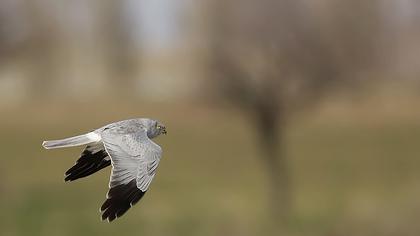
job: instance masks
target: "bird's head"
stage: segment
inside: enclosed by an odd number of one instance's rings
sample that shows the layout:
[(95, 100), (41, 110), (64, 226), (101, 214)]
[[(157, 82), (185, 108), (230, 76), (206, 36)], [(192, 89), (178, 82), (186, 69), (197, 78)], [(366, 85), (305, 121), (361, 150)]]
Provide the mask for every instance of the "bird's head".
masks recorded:
[(152, 120), (152, 122), (150, 122), (147, 128), (148, 130), (148, 135), (150, 138), (154, 138), (162, 134), (164, 134), (166, 135), (167, 133), (165, 125), (164, 125), (160, 122), (156, 120)]

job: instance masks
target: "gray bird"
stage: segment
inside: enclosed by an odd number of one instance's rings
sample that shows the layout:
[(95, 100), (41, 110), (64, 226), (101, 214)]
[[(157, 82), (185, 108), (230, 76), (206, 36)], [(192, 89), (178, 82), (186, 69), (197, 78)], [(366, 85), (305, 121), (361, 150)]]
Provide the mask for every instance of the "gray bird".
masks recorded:
[(42, 144), (44, 148), (49, 149), (87, 145), (77, 162), (65, 174), (65, 181), (73, 181), (80, 178), (88, 176), (112, 164), (112, 170), (109, 185), (109, 189), (105, 201), (100, 208), (102, 219), (110, 222), (123, 215), (129, 208), (135, 204), (143, 197), (154, 177), (162, 155), (162, 148), (151, 140), (162, 134), (167, 134), (166, 129), (164, 125), (156, 120), (148, 119), (131, 119), (113, 123), (100, 128), (86, 134), (60, 140), (46, 141)]

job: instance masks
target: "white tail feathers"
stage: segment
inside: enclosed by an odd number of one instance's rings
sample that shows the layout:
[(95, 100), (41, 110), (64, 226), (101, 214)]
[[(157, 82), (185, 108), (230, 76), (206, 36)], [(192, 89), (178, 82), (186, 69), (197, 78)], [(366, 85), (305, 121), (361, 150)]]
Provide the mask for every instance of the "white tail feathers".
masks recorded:
[(70, 147), (83, 145), (91, 143), (100, 141), (101, 139), (100, 135), (96, 133), (92, 132), (86, 134), (68, 138), (59, 140), (43, 141), (42, 146), (46, 149), (53, 149), (57, 148)]

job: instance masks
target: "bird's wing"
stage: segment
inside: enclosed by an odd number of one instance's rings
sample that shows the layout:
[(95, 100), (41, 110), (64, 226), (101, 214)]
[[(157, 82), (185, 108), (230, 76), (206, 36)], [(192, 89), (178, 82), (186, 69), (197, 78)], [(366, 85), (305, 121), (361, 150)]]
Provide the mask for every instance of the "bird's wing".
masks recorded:
[(80, 157), (76, 162), (74, 166), (69, 169), (65, 174), (65, 181), (73, 181), (90, 175), (112, 164), (111, 162), (107, 152), (106, 152), (102, 143), (98, 142), (94, 143), (88, 145), (82, 153)]
[(103, 204), (101, 208), (102, 218), (111, 221), (123, 215), (129, 208), (140, 200), (148, 189), (151, 182), (154, 176), (162, 154), (162, 149), (155, 143), (147, 137), (147, 133), (145, 129), (139, 129), (134, 132), (128, 132), (122, 135), (121, 130), (113, 130), (113, 128), (105, 130), (101, 134), (105, 149), (111, 159), (112, 169), (109, 186), (110, 189), (107, 194), (107, 199)]

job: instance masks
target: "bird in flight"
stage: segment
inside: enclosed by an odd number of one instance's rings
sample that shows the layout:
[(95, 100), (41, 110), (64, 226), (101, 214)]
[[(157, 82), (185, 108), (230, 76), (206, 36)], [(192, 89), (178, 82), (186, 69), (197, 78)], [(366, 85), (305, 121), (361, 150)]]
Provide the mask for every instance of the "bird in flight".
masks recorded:
[(128, 209), (139, 201), (147, 191), (152, 180), (156, 173), (162, 154), (162, 150), (160, 146), (151, 140), (162, 134), (167, 134), (166, 129), (164, 125), (158, 121), (151, 119), (141, 118), (143, 119), (133, 119), (116, 122), (95, 130), (86, 134), (60, 140), (44, 141), (42, 145), (47, 149), (51, 149), (87, 145), (75, 165), (68, 170), (65, 174), (65, 181), (73, 181), (90, 175), (112, 164), (112, 170), (109, 185), (109, 189), (105, 201), (100, 208), (102, 220), (106, 220), (110, 222), (123, 215)]

